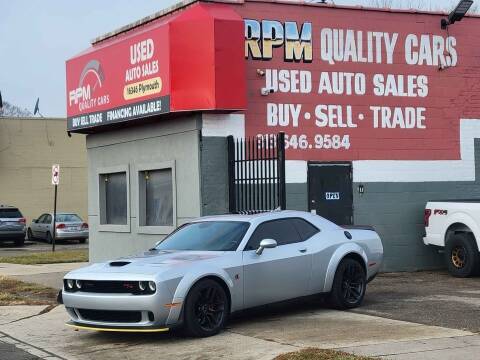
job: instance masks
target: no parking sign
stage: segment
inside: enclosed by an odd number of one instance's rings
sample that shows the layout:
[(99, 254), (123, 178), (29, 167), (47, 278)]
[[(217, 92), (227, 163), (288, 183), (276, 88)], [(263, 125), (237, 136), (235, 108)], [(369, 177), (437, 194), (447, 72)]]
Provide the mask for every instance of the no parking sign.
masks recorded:
[(53, 164), (55, 165), (52, 165), (52, 185), (55, 185), (54, 190), (55, 188), (54, 195), (54, 203), (53, 222), (53, 226), (52, 247), (52, 251), (55, 251), (56, 230), (56, 224), (57, 202), (57, 188), (59, 184), (60, 168), (61, 167), (57, 164)]
[(54, 164), (53, 166), (52, 164), (52, 185), (58, 185), (59, 183), (60, 166), (58, 164)]

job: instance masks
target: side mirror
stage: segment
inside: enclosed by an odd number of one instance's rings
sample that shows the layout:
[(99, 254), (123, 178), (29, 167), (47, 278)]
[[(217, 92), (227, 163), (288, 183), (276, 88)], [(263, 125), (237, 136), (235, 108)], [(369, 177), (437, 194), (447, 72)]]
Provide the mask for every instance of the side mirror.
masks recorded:
[(37, 223), (37, 219), (33, 219), (32, 221), (33, 223)]
[(272, 239), (262, 239), (260, 243), (258, 249), (256, 250), (256, 254), (259, 255), (261, 255), (262, 254), (264, 249), (267, 248), (273, 248), (277, 247), (277, 243), (276, 240)]

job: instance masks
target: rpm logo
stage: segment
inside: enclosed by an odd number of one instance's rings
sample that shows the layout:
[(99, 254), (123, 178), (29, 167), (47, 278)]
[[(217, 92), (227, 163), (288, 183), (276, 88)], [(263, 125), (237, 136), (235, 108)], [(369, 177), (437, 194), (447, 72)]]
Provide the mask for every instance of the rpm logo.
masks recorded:
[(101, 66), (99, 60), (90, 60), (85, 66), (80, 76), (78, 88), (69, 91), (69, 106), (78, 105), (80, 111), (86, 110), (105, 103), (108, 103), (108, 95), (97, 98), (93, 97), (93, 94), (97, 89), (102, 87), (105, 77)]

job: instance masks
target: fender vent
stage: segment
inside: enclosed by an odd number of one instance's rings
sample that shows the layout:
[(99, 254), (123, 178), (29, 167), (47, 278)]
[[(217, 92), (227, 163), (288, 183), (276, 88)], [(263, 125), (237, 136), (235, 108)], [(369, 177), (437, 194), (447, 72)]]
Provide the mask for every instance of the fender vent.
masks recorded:
[(130, 264), (130, 262), (128, 261), (113, 261), (115, 262), (110, 262), (110, 266), (115, 267), (120, 267)]

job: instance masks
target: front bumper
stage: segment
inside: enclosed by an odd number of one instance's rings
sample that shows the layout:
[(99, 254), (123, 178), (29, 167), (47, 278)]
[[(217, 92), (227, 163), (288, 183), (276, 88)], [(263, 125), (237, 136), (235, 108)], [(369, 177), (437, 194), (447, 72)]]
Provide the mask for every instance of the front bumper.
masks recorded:
[[(126, 330), (131, 329), (162, 329), (170, 327), (179, 322), (182, 303), (177, 300), (173, 304), (173, 297), (167, 287), (161, 283), (157, 283), (157, 289), (155, 293), (150, 295), (117, 294), (77, 292), (70, 292), (62, 291), (62, 299), (68, 313), (75, 326), (83, 326), (91, 328), (120, 329)], [(119, 317), (113, 320), (108, 316), (102, 316), (102, 312), (119, 314)], [(123, 317), (123, 313), (127, 315), (132, 313), (135, 315)], [(97, 314), (91, 317), (90, 313)]]

